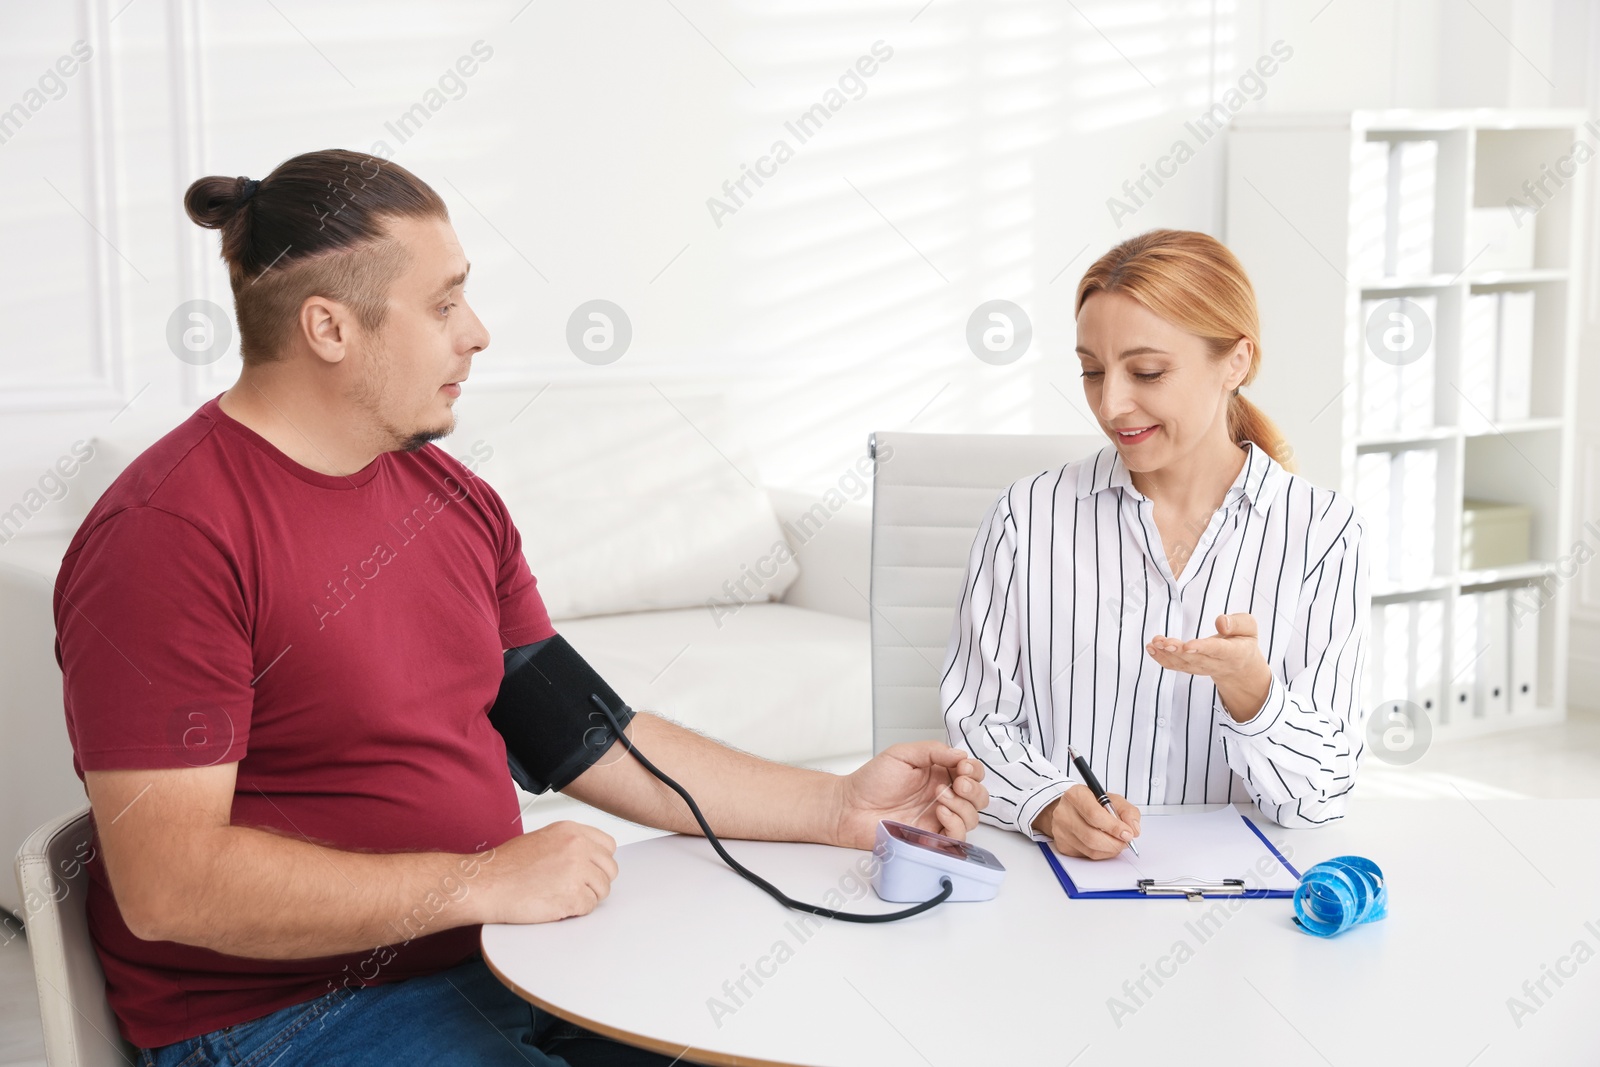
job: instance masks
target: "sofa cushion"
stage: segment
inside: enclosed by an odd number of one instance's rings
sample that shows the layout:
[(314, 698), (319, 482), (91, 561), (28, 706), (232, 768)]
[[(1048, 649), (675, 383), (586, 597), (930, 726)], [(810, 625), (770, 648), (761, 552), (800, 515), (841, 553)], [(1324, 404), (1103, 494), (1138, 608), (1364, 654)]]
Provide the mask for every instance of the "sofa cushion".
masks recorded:
[(754, 603), (716, 618), (705, 608), (651, 612), (555, 621), (556, 628), (634, 709), (654, 711), (744, 751), (782, 762), (808, 761), (871, 749), (869, 626), (866, 622), (782, 604)]
[(752, 462), (721, 399), (711, 394), (668, 395), (651, 386), (555, 386), (542, 391), (488, 391), (458, 405), (456, 433), (447, 442), (450, 452), (475, 464), (475, 471), (499, 492), (522, 536), (524, 552), (553, 618), (705, 606), (712, 601), (779, 600), (800, 572)]

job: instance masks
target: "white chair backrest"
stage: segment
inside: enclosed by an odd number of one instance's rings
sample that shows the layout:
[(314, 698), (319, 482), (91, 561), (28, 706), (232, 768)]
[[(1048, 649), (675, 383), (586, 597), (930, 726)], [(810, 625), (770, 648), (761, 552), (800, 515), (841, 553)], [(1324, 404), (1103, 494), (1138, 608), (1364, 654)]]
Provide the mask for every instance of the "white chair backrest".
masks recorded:
[(1105, 437), (1093, 435), (951, 435), (883, 432), (873, 434), (871, 448), (874, 459), (871, 572), (871, 620), (874, 753), (900, 741), (947, 740), (938, 694), (939, 672), (950, 637), (972, 542), (985, 515), (1004, 489), (1018, 479), (1094, 453), (1109, 443)]
[[(32, 549), (18, 538), (0, 550), (0, 675), (0, 801), (0, 855), (15, 855), (25, 839), (43, 822), (84, 803), (84, 786), (73, 771), (73, 752), (67, 732), (63, 701), (62, 674), (54, 658), (55, 622), (52, 610), (54, 580), (66, 542), (59, 542), (53, 552), (40, 552), (25, 565), (15, 562), (17, 550)], [(0, 908), (19, 913), (24, 910), (13, 882), (0, 877)]]
[(16, 857), (16, 875), (23, 906), (22, 915), (32, 958), (43, 1027), (47, 1063), (52, 1067), (125, 1067), (138, 1061), (135, 1049), (120, 1037), (116, 1019), (106, 999), (104, 975), (90, 938), (85, 911), (88, 877), (85, 865), (92, 854), (92, 834), (88, 807), (47, 822), (26, 839)]

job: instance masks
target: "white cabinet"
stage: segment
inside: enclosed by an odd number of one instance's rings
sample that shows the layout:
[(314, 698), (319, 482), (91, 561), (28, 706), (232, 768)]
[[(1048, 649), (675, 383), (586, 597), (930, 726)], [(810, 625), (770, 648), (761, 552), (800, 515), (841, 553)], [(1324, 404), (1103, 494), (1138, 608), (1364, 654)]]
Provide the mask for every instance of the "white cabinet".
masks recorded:
[[(1371, 710), (1406, 699), (1426, 708), (1438, 737), (1555, 721), (1565, 714), (1570, 590), (1576, 559), (1588, 558), (1574, 534), (1574, 444), (1580, 242), (1586, 152), (1598, 136), (1581, 111), (1484, 110), (1240, 115), (1229, 135), (1225, 239), (1253, 278), (1262, 316), (1262, 366), (1246, 394), (1278, 422), (1292, 449), (1284, 458), (1310, 480), (1351, 494), (1373, 540), (1374, 647), (1367, 691)], [(1523, 505), (1532, 511), (1529, 561), (1469, 572), (1460, 566), (1464, 498)]]

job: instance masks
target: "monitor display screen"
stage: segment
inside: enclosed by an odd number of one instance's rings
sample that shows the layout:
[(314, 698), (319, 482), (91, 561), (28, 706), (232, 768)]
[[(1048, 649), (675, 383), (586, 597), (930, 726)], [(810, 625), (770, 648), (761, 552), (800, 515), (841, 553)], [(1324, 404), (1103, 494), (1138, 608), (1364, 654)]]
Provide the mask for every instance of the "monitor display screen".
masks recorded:
[(980, 854), (982, 850), (951, 838), (915, 827), (891, 821), (885, 821), (885, 825), (890, 835), (909, 844), (947, 855), (958, 859), (980, 863), (984, 862)]

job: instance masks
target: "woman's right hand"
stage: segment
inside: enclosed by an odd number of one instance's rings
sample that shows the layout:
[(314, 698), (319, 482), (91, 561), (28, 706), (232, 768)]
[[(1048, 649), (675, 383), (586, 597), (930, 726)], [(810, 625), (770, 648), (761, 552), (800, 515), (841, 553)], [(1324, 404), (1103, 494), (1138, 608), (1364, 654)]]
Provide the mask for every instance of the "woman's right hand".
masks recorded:
[(1139, 836), (1140, 816), (1138, 808), (1118, 794), (1107, 794), (1119, 817), (1114, 817), (1097, 800), (1094, 794), (1082, 783), (1071, 785), (1062, 796), (1045, 807), (1035, 819), (1033, 825), (1035, 832), (1049, 836), (1055, 849), (1064, 855), (1098, 860), (1112, 858), (1125, 849), (1127, 841)]

